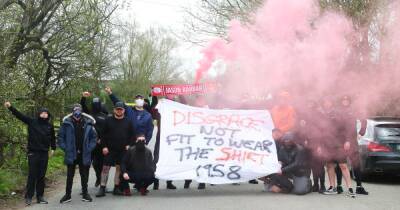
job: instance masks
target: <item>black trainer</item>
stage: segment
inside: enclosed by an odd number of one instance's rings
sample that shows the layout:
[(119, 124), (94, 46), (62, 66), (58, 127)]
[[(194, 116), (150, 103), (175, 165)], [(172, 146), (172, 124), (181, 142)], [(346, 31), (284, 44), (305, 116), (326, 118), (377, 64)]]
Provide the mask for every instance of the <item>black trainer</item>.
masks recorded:
[(159, 180), (157, 179), (155, 179), (153, 185), (153, 190), (158, 190), (159, 188)]
[(205, 189), (205, 183), (200, 183), (199, 182), (198, 189), (202, 190)]
[(190, 180), (185, 180), (184, 187), (184, 189), (188, 189), (189, 188), (192, 181)]
[(61, 205), (62, 204), (66, 203), (71, 202), (71, 195), (64, 195), (60, 201)]
[(356, 189), (356, 194), (367, 195), (370, 193), (368, 192), (361, 186), (357, 186)]
[(172, 184), (172, 181), (167, 181), (167, 187), (165, 188), (170, 189), (174, 190), (177, 189), (175, 185)]
[(39, 196), (38, 198), (37, 196), (37, 203), (40, 204), (48, 204), (48, 201), (44, 199), (44, 197), (43, 196)]
[(323, 192), (323, 194), (327, 195), (331, 195), (338, 194), (337, 191), (337, 189), (332, 187), (331, 185), (328, 189)]
[(356, 195), (353, 190), (352, 188), (349, 188), (347, 192), (347, 196), (353, 198), (357, 197), (356, 196)]
[(322, 194), (326, 191), (326, 187), (323, 185), (322, 185), (319, 190), (318, 192), (321, 194)]
[(98, 191), (95, 196), (98, 197), (104, 197), (106, 195), (105, 192), (105, 187), (104, 186), (100, 186), (99, 190)]
[(26, 206), (30, 206), (32, 203), (32, 199), (30, 198), (25, 198), (25, 202)]
[(319, 185), (318, 184), (314, 184), (312, 188), (312, 192), (319, 192), (320, 188), (319, 190)]
[(123, 193), (118, 186), (115, 186), (113, 191), (113, 195), (120, 196), (125, 195)]
[(92, 198), (91, 197), (88, 193), (83, 193), (82, 197), (82, 201), (87, 202), (92, 202)]
[(254, 179), (252, 180), (251, 180), (247, 183), (252, 184), (258, 184), (258, 181)]

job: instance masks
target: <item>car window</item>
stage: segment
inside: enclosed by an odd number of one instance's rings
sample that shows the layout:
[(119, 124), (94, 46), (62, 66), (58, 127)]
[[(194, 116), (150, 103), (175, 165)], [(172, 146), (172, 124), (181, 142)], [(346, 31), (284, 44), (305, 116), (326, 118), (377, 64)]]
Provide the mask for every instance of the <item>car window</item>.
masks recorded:
[(400, 140), (400, 124), (387, 124), (383, 125), (377, 125), (375, 128), (375, 136), (377, 139), (378, 140)]

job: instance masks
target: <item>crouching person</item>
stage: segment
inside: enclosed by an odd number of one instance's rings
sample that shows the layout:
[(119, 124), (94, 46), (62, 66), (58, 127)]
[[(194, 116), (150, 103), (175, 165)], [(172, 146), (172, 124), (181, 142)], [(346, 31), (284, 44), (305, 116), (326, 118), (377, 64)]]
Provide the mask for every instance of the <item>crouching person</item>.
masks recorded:
[(148, 192), (147, 187), (153, 183), (155, 179), (154, 172), (155, 174), (155, 165), (153, 159), (152, 152), (145, 145), (146, 141), (144, 135), (141, 135), (137, 138), (135, 146), (129, 148), (125, 155), (121, 164), (121, 173), (122, 171), (121, 180), (121, 184), (124, 189), (129, 189), (129, 183), (135, 183), (135, 188), (139, 191), (142, 196), (147, 195)]
[(310, 169), (308, 165), (308, 155), (304, 147), (300, 145), (295, 143), (295, 135), (291, 133), (286, 133), (282, 138), (282, 145), (278, 153), (278, 158), (282, 165), (281, 173), (272, 175), (267, 178), (268, 191), (278, 193), (291, 193), (299, 195), (303, 195), (309, 193), (311, 190)]
[(58, 137), (58, 145), (65, 153), (65, 157), (64, 162), (67, 166), (67, 170), (66, 193), (60, 201), (60, 203), (66, 203), (71, 201), (71, 192), (76, 165), (78, 165), (81, 179), (82, 193), (82, 201), (89, 202), (93, 201), (88, 192), (88, 187), (89, 171), (91, 163), (91, 154), (96, 145), (97, 135), (94, 127), (95, 121), (91, 116), (82, 113), (82, 107), (78, 104), (74, 104), (72, 114), (67, 115), (63, 120)]

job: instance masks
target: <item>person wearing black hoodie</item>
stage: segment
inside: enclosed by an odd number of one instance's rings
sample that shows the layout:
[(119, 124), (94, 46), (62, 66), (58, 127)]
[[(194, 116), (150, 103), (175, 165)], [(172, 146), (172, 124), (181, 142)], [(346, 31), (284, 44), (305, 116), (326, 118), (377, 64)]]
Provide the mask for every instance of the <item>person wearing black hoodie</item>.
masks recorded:
[(10, 102), (5, 102), (5, 107), (9, 109), (14, 116), (23, 122), (28, 125), (28, 144), (27, 148), (28, 164), (29, 170), (26, 188), (25, 201), (26, 205), (32, 205), (32, 198), (36, 190), (37, 203), (44, 204), (48, 203), (44, 198), (45, 176), (47, 169), (49, 153), (49, 148), (51, 148), (51, 155), (53, 155), (56, 148), (55, 135), (54, 129), (53, 125), (49, 122), (50, 114), (47, 108), (43, 108), (39, 109), (38, 114), (36, 118), (31, 118), (21, 113), (16, 109), (12, 106)]
[(154, 174), (155, 172), (155, 165), (152, 154), (150, 149), (145, 146), (145, 139), (144, 135), (138, 135), (135, 146), (129, 148), (124, 157), (121, 163), (121, 184), (125, 190), (129, 188), (129, 183), (135, 183), (135, 187), (144, 197), (148, 192), (147, 187), (152, 184), (155, 178)]
[(101, 181), (101, 174), (103, 165), (103, 161), (104, 157), (102, 153), (102, 148), (101, 141), (103, 138), (104, 129), (105, 123), (108, 113), (106, 109), (102, 107), (102, 104), (100, 98), (95, 97), (92, 101), (91, 108), (90, 110), (86, 103), (86, 99), (91, 96), (90, 92), (83, 92), (82, 95), (80, 103), (82, 107), (84, 113), (86, 113), (90, 115), (96, 120), (96, 124), (94, 126), (98, 136), (96, 147), (93, 151), (92, 154), (92, 158), (93, 162), (92, 163), (96, 176), (95, 188), (99, 186)]

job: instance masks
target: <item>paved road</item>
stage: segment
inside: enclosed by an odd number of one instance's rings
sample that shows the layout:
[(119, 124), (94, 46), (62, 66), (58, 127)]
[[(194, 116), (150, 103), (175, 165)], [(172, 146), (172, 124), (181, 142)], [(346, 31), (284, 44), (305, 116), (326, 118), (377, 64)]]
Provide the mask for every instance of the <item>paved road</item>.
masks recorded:
[[(315, 193), (303, 196), (287, 195), (278, 195), (262, 192), (262, 184), (257, 185), (243, 184), (236, 186), (231, 185), (215, 186), (207, 186), (206, 190), (200, 191), (192, 187), (192, 189), (183, 189), (183, 182), (177, 182), (178, 190), (166, 190), (164, 185), (161, 185), (161, 190), (155, 191), (150, 191), (149, 195), (145, 197), (140, 196), (136, 194), (131, 197), (116, 197), (110, 194), (103, 198), (97, 199), (96, 197), (92, 203), (86, 203), (81, 201), (79, 196), (80, 188), (78, 179), (74, 185), (72, 202), (62, 205), (58, 202), (64, 191), (55, 193), (49, 197), (50, 204), (46, 205), (37, 205), (27, 208), (32, 210), (55, 209), (69, 209), (73, 210), (84, 209), (94, 209), (98, 210), (105, 209), (144, 209), (148, 210), (157, 209), (167, 210), (210, 209), (223, 209), (238, 210), (249, 209), (253, 210), (258, 209), (274, 209), (287, 210), (298, 209), (302, 210), (323, 209), (342, 209), (340, 210), (373, 209), (396, 210), (400, 209), (400, 181), (390, 181), (370, 183), (365, 184), (366, 188), (372, 193), (368, 196), (359, 196), (355, 199), (350, 198), (343, 195), (334, 195), (328, 196)], [(93, 186), (89, 191), (93, 196), (96, 191)]]
[[(280, 195), (262, 192), (263, 184), (255, 185), (248, 184), (234, 185), (207, 186), (206, 190), (201, 191), (197, 190), (194, 182), (191, 189), (183, 189), (183, 182), (175, 182), (179, 190), (165, 190), (165, 182), (160, 183), (160, 190), (156, 191), (150, 191), (149, 195), (145, 197), (135, 194), (130, 197), (116, 197), (110, 194), (103, 198), (95, 198), (94, 194), (96, 193), (97, 189), (93, 187), (94, 183), (94, 172), (91, 170), (90, 185), (89, 192), (95, 200), (91, 203), (82, 202), (79, 195), (80, 189), (79, 174), (76, 175), (73, 189), (72, 202), (65, 204), (59, 204), (59, 200), (64, 194), (64, 189), (60, 189), (56, 191), (47, 194), (50, 204), (46, 205), (40, 205), (36, 204), (25, 209), (33, 210), (56, 209), (69, 209), (73, 210), (86, 209), (104, 210), (115, 209), (133, 209), (138, 210), (143, 209), (150, 210), (155, 209), (166, 210), (170, 209), (177, 210), (200, 210), (211, 209), (220, 210), (224, 209), (235, 210), (252, 209), (250, 210), (263, 209), (268, 209), (291, 210), (295, 209), (304, 210), (311, 210), (316, 209), (320, 210), (329, 209), (352, 210), (365, 209), (400, 210), (400, 178), (381, 178), (380, 181), (365, 183), (365, 187), (372, 193), (368, 196), (358, 196), (355, 200), (344, 195), (332, 195), (328, 196), (315, 193), (303, 196), (287, 195)], [(113, 179), (110, 176), (108, 188), (112, 189)]]

